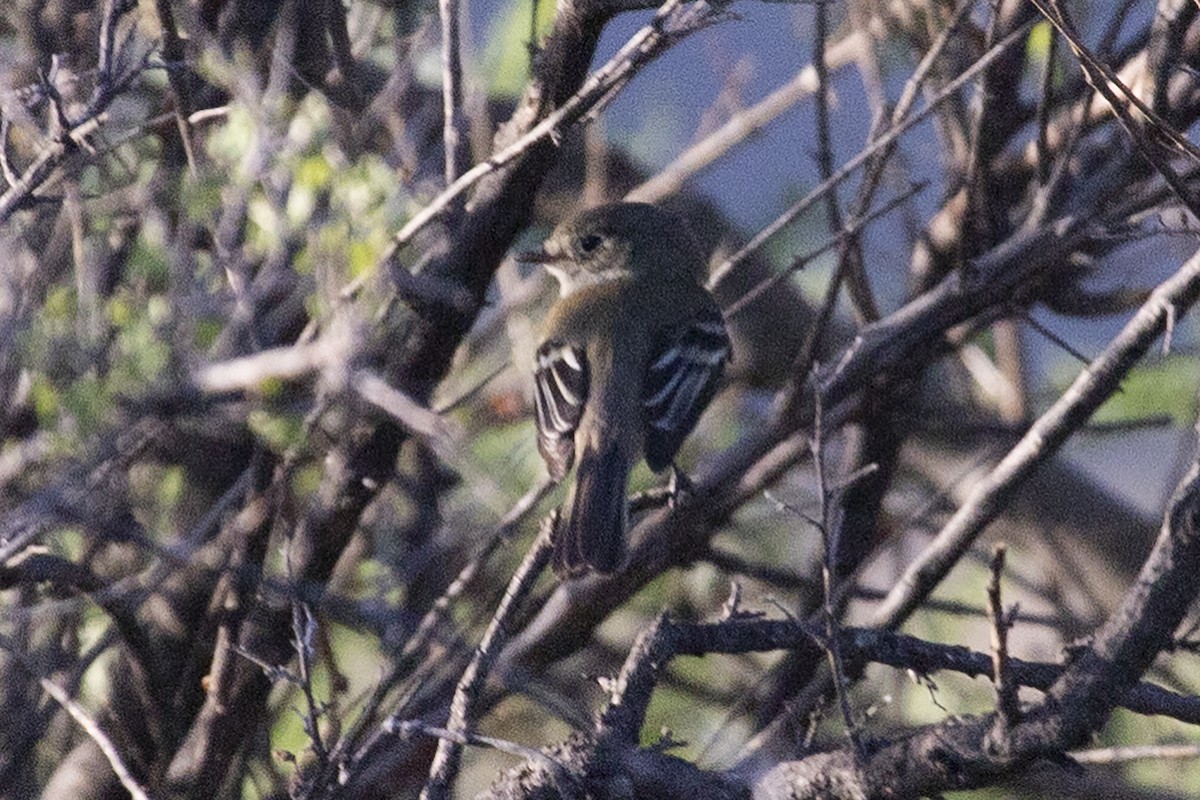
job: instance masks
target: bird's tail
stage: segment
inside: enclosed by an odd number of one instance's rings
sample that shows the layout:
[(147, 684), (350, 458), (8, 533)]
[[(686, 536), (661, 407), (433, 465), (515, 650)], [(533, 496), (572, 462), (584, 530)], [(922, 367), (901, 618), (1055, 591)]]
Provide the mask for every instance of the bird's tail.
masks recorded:
[(593, 570), (602, 573), (612, 573), (620, 563), (627, 520), (626, 486), (628, 475), (628, 461), (617, 446), (610, 446), (600, 451), (590, 448), (584, 450), (577, 465), (572, 497), (568, 499), (569, 515), (561, 525), (555, 542), (554, 569), (558, 575), (566, 577), (578, 576)]

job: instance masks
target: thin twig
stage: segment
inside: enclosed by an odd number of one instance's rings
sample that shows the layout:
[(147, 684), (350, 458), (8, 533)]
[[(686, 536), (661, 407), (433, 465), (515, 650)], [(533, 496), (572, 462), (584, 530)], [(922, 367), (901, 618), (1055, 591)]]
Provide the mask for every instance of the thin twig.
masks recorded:
[(463, 567), (422, 618), (410, 637), (405, 641), (399, 657), (386, 675), (377, 685), (366, 702), (353, 727), (335, 746), (331, 759), (336, 762), (343, 758), (343, 754), (354, 748), (353, 762), (360, 764), (379, 742), (374, 736), (360, 746), (360, 741), (367, 729), (373, 722), (388, 695), (413, 668), (418, 655), (426, 650), (439, 626), (448, 621), (451, 605), (473, 584), (474, 580), (499, 547), (507, 541), (520, 523), (529, 515), (556, 484), (547, 477), (520, 498), (485, 539), (485, 543)]
[(100, 749), (123, 787), (128, 791), (134, 800), (150, 800), (150, 796), (130, 770), (115, 744), (92, 715), (71, 697), (69, 693), (53, 681), (38, 674), (17, 643), (6, 636), (0, 634), (0, 647), (9, 653), (13, 659), (38, 680), (39, 684), (46, 693), (73, 718)]
[(826, 193), (842, 182), (874, 155), (890, 146), (906, 132), (927, 119), (947, 100), (1027, 33), (1031, 25), (1027, 24), (1013, 31), (928, 101), (926, 106), (889, 129), (847, 162), (827, 179), (811, 190), (752, 238), (749, 242), (714, 269), (709, 280), (709, 285), (714, 286), (751, 254), (759, 249)]
[[(550, 513), (543, 521), (539, 532), (523, 561), (514, 574), (502, 599), (455, 691), (446, 728), (450, 731), (459, 734), (466, 733), (472, 724), (473, 706), (480, 690), (508, 637), (506, 628), (509, 618), (522, 603), (531, 590), (535, 581), (548, 564), (551, 553), (552, 536), (558, 517), (557, 511)], [(449, 795), (450, 786), (457, 772), (462, 744), (444, 737), (440, 742), (430, 768), (429, 777), (421, 793), (421, 800), (442, 800)]]
[(438, 4), (441, 23), (443, 121), (444, 173), (446, 184), (451, 185), (467, 168), (469, 163), (468, 148), (469, 143), (463, 109), (463, 76), (460, 29), (460, 14), (458, 0), (439, 0)]
[[(683, 152), (659, 172), (624, 196), (627, 201), (658, 202), (677, 192), (686, 181), (723, 157), (736, 146), (747, 141), (760, 132), (763, 128), (816, 90), (817, 80), (815, 65), (809, 64), (801, 69), (789, 82), (776, 89), (759, 102), (732, 117), (719, 128)], [(864, 30), (852, 32), (829, 47), (826, 53), (826, 63), (831, 68), (838, 68), (853, 61), (857, 52), (868, 45), (869, 34)]]
[(496, 378), (511, 366), (511, 362), (506, 360), (495, 367), (476, 382), (462, 391), (456, 396), (438, 403), (432, 410), (439, 415), (446, 415), (456, 410), (468, 402), (492, 382)]
[(412, 635), (405, 644), (402, 656), (408, 656), (427, 645), (437, 624), (445, 620), (450, 606), (471, 585), (481, 569), (485, 566), (497, 549), (509, 539), (516, 527), (556, 485), (553, 481), (546, 477), (523, 495), (499, 523), (476, 554), (466, 563), (425, 615)]
[(1074, 120), (1067, 132), (1066, 140), (1059, 150), (1057, 158), (1045, 181), (1038, 185), (1025, 221), (1025, 225), (1039, 225), (1046, 219), (1052, 208), (1052, 201), (1060, 187), (1063, 186), (1070, 172), (1069, 168), (1076, 148), (1083, 134), (1094, 92), (1094, 89), (1090, 89), (1078, 103), (1076, 112), (1072, 115)]
[[(805, 334), (792, 368), (792, 374), (796, 376), (810, 376), (816, 364), (816, 359), (822, 340), (833, 318), (840, 290), (846, 271), (855, 267), (851, 258), (844, 257), (839, 259), (838, 264), (826, 287), (825, 295), (815, 317)], [(843, 248), (842, 252), (845, 257), (848, 251)]]
[(168, 65), (167, 70), (168, 81), (175, 101), (172, 112), (188, 166), (189, 171), (195, 178), (196, 172), (196, 161), (192, 138), (192, 130), (189, 118), (192, 108), (192, 101), (185, 63), (185, 46), (175, 21), (170, 0), (156, 0), (155, 7), (163, 37), (162, 49), (164, 58)]
[[(959, 236), (956, 241), (960, 251), (959, 265), (964, 269), (968, 268), (972, 255), (990, 248), (993, 237), (989, 205), (989, 190), (990, 177), (988, 167), (981, 163), (985, 120), (989, 117), (988, 69), (979, 73), (976, 79), (972, 113), (968, 135), (968, 147), (962, 187), (966, 193), (966, 236)], [(989, 0), (989, 14), (984, 36), (984, 48), (990, 48), (994, 43), (999, 20), (1001, 0)]]
[(1004, 506), (1009, 496), (1032, 475), (1035, 469), (1058, 449), (1070, 434), (1085, 424), (1092, 413), (1116, 391), (1121, 381), (1165, 328), (1169, 308), (1179, 311), (1189, 308), (1200, 295), (1200, 252), (1196, 253), (1169, 279), (1158, 286), (1148, 300), (1099, 357), (1088, 366), (1047, 412), (1039, 418), (1015, 447), (973, 490), (968, 498), (917, 560), (910, 564), (887, 599), (876, 609), (872, 623), (888, 629), (900, 624), (938, 584)]
[[(752, 563), (734, 554), (710, 547), (703, 560), (731, 576), (741, 576), (790, 591), (814, 592), (820, 589), (816, 581), (775, 565)], [(987, 615), (986, 608), (952, 600), (932, 599), (924, 605), (922, 609), (948, 615), (984, 619)], [(1012, 621), (1047, 627), (1062, 627), (1062, 617), (1055, 615), (1022, 612), (1010, 616)], [(886, 598), (887, 590), (858, 585), (854, 585), (846, 590), (845, 595), (848, 600), (863, 601), (878, 601)], [(788, 511), (797, 511), (794, 507), (788, 506)]]
[(1159, 745), (1119, 746), (1076, 751), (1069, 753), (1072, 760), (1081, 764), (1103, 765), (1114, 764), (1123, 764), (1138, 760), (1193, 759), (1200, 758), (1200, 745), (1178, 744)]
[(542, 751), (507, 740), (475, 733), (458, 731), (438, 727), (414, 720), (399, 720), (390, 718), (383, 723), (384, 731), (405, 736), (415, 733), (431, 736), (463, 746), (468, 745), (486, 747), (537, 762), (557, 772), (569, 774), (562, 763)]
[[(97, 494), (106, 491), (112, 478), (126, 470), (156, 441), (164, 434), (161, 424), (158, 420), (146, 420), (117, 435), (115, 441), (103, 441), (104, 453), (84, 475), (69, 474), (25, 500), (21, 505), (7, 511), (0, 523), (0, 564), (4, 563), (33, 542), (51, 522), (90, 507), (88, 503)], [(104, 523), (93, 516), (88, 522), (95, 525)]]
[(314, 652), (313, 640), (316, 630), (316, 622), (307, 603), (297, 600), (293, 604), (292, 611), (293, 637), (299, 668), (298, 680), (306, 703), (306, 712), (304, 716), (305, 731), (311, 742), (318, 768), (322, 768), (328, 761), (328, 753), (320, 731), (320, 719), (324, 714), (323, 706), (316, 700), (312, 683), (312, 659)]
[[(830, 499), (826, 481), (824, 459), (824, 424), (820, 391), (815, 389), (811, 450), (813, 458), (820, 514), (823, 549), (822, 568), (822, 611), (826, 641), (825, 649), (834, 682), (837, 700), (849, 738), (857, 751), (862, 752), (863, 744), (848, 697), (849, 685), (841, 652), (839, 628), (834, 606), (834, 563), (840, 556), (838, 525), (832, 518)], [(818, 364), (813, 364), (814, 371), (820, 368)]]
[[(137, 5), (129, 0), (108, 0), (102, 22), (99, 49), (100, 64), (96, 85), (82, 113), (72, 118), (61, 108), (60, 99), (51, 85), (46, 88), (56, 113), (51, 142), (43, 148), (38, 157), (0, 197), (0, 224), (7, 222), (12, 215), (30, 202), (35, 192), (69, 156), (81, 149), (87, 149), (87, 137), (97, 130), (106, 119), (106, 112), (112, 101), (124, 91), (147, 66), (151, 51), (147, 50), (139, 59), (123, 58), (136, 26), (130, 26), (129, 35), (120, 47), (115, 44), (115, 31), (121, 16)], [(122, 71), (115, 69), (123, 61), (136, 62), (134, 67)]]
[(362, 369), (353, 374), (352, 382), (355, 392), (366, 401), (384, 411), (411, 433), (423, 440), (443, 459), (457, 463), (462, 461), (454, 457), (454, 452), (458, 449), (459, 433), (449, 420), (428, 408), (397, 388), (392, 386), (381, 376), (372, 370)]
[(1016, 686), (1012, 681), (1009, 667), (1008, 630), (1012, 626), (1002, 605), (1001, 584), (1007, 546), (999, 542), (994, 548), (989, 571), (989, 581), (987, 587), (987, 612), (991, 627), (993, 670), (992, 678), (997, 700), (997, 735), (1002, 738), (1019, 720), (1019, 706)]
[[(855, 321), (859, 326), (877, 320), (881, 315), (866, 269), (859, 236), (851, 236), (843, 239), (838, 246), (839, 256), (832, 280), (839, 287), (844, 284)], [(815, 16), (814, 55), (820, 86), (816, 96), (819, 177), (826, 181), (833, 172), (833, 157), (829, 126), (829, 98), (828, 73), (825, 61), (825, 43), (827, 35), (827, 0), (819, 0)], [(831, 232), (835, 234), (846, 227), (835, 188), (825, 195), (826, 217)], [(858, 217), (871, 201), (862, 193), (870, 191), (865, 180), (860, 187), (859, 200), (849, 215)], [(868, 142), (875, 137), (883, 115), (877, 115), (868, 136)], [(871, 165), (864, 170), (869, 179)]]
[(1103, 95), (1118, 116), (1125, 112), (1124, 120), (1132, 120), (1123, 104), (1117, 102), (1111, 87), (1116, 87), (1132, 106), (1138, 110), (1155, 128), (1181, 151), (1187, 154), (1194, 160), (1200, 160), (1200, 147), (1189, 140), (1186, 135), (1178, 130), (1142, 101), (1140, 97), (1121, 80), (1114, 70), (1085, 46), (1057, 0), (1032, 0), (1039, 10), (1067, 41), (1079, 59), (1090, 84)]
[(787, 268), (764, 279), (754, 286), (722, 311), (727, 320), (739, 314), (767, 291), (781, 283), (793, 274), (800, 271), (821, 255), (841, 246), (876, 221), (902, 206), (909, 200), (923, 192), (928, 184), (922, 183), (912, 186), (879, 208), (862, 215), (854, 217), (835, 235), (815, 249), (797, 256)]
[[(816, 70), (818, 86), (814, 96), (816, 114), (817, 152), (816, 157), (819, 175), (823, 183), (829, 180), (833, 172), (833, 162), (832, 141), (830, 133), (830, 92), (828, 68), (826, 62), (826, 46), (828, 34), (828, 0), (816, 0), (814, 8), (814, 37), (812, 62)], [(832, 186), (823, 196), (828, 226), (831, 234), (836, 235), (844, 226), (836, 186)]]
[(1081, 351), (1072, 345), (1063, 338), (1037, 320), (1032, 314), (1027, 311), (1021, 315), (1021, 319), (1027, 323), (1032, 329), (1080, 363), (1086, 365), (1090, 363), (1090, 359)]
[(1139, 152), (1156, 170), (1179, 200), (1196, 216), (1200, 218), (1200, 198), (1167, 161), (1159, 150), (1159, 146), (1147, 136), (1147, 132), (1113, 90), (1114, 85), (1123, 94), (1127, 101), (1146, 117), (1153, 126), (1153, 130), (1195, 160), (1200, 160), (1200, 150), (1170, 124), (1142, 102), (1119, 78), (1113, 70), (1097, 58), (1085, 46), (1055, 0), (1032, 0), (1040, 11), (1067, 41), (1075, 53), (1089, 83), (1105, 98), (1119, 122), (1133, 140)]
[[(588, 78), (577, 92), (559, 108), (510, 145), (464, 173), (407, 222), (399, 231), (381, 258), (381, 262), (386, 263), (419, 232), (448, 208), (450, 204), (483, 177), (520, 157), (533, 145), (547, 138), (558, 138), (566, 127), (585, 116), (594, 106), (624, 86), (637, 70), (656, 57), (670, 44), (696, 29), (711, 11), (703, 2), (682, 10), (682, 0), (668, 0), (660, 8), (651, 23), (643, 28), (629, 40), (612, 59)], [(343, 292), (353, 294), (353, 285)]]

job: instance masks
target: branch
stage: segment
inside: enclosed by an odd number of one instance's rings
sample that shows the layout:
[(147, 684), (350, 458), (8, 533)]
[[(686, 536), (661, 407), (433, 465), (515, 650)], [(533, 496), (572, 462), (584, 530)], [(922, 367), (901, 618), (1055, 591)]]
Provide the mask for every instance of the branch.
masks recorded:
[(447, 184), (452, 184), (466, 169), (469, 164), (469, 142), (466, 123), (463, 113), (463, 73), (462, 69), (459, 0), (439, 0), (438, 6), (441, 22), (443, 114), (444, 175)]
[(702, 0), (686, 7), (681, 0), (666, 0), (650, 23), (631, 38), (612, 59), (588, 78), (573, 97), (514, 142), (463, 174), (406, 223), (396, 235), (381, 260), (386, 263), (419, 232), (448, 208), (450, 204), (482, 178), (520, 157), (536, 144), (548, 139), (559, 140), (567, 127), (581, 120), (601, 103), (606, 103), (629, 82), (635, 73), (680, 39), (698, 30), (714, 18), (715, 10)]
[[(1120, 605), (1087, 646), (1048, 689), (1045, 698), (1003, 737), (995, 737), (995, 714), (975, 719), (956, 719), (925, 728), (900, 741), (883, 746), (866, 759), (858, 759), (849, 748), (783, 764), (769, 771), (755, 786), (762, 797), (903, 797), (936, 794), (952, 788), (970, 788), (989, 784), (1040, 758), (1061, 759), (1069, 749), (1079, 746), (1104, 725), (1112, 711), (1135, 685), (1159, 653), (1171, 646), (1173, 634), (1200, 590), (1194, 578), (1200, 568), (1200, 460), (1195, 460), (1179, 486), (1166, 514), (1154, 549)], [(840, 788), (837, 792), (826, 791), (833, 782)]]
[(753, 252), (759, 249), (815, 202), (838, 185), (876, 154), (891, 146), (902, 135), (929, 117), (947, 100), (1015, 43), (1021, 39), (1031, 26), (1027, 24), (1012, 32), (929, 100), (925, 107), (890, 128), (784, 212), (742, 247), (713, 270), (708, 282), (710, 288), (714, 287), (733, 269)]
[(893, 629), (909, 616), (929, 595), (992, 520), (1000, 513), (1016, 490), (1076, 431), (1118, 388), (1121, 381), (1177, 314), (1187, 310), (1200, 296), (1200, 251), (1153, 291), (1149, 299), (1098, 358), (1086, 367), (1058, 401), (1030, 427), (1029, 431), (988, 476), (977, 484), (969, 497), (915, 562), (911, 563), (885, 601), (874, 611), (871, 624)]
[[(653, 691), (670, 662), (677, 657), (789, 650), (819, 660), (830, 643), (820, 627), (787, 620), (767, 620), (729, 606), (724, 620), (713, 623), (686, 623), (661, 617), (639, 635), (611, 688), (608, 702), (597, 718), (594, 732), (553, 749), (566, 754), (553, 760), (557, 768), (570, 768), (595, 791), (602, 782), (618, 786), (624, 780), (661, 787), (654, 797), (741, 797), (752, 789), (756, 798), (859, 798), (919, 796), (937, 785), (905, 782), (897, 764), (877, 780), (872, 763), (894, 748), (915, 760), (930, 754), (930, 746), (910, 749), (909, 744), (926, 738), (953, 745), (964, 735), (978, 736), (980, 749), (989, 729), (984, 720), (957, 720), (928, 727), (891, 741), (876, 738), (863, 743), (868, 748), (867, 761), (857, 767), (853, 746), (784, 763), (761, 775), (744, 771), (706, 772), (638, 745)], [(984, 679), (992, 675), (993, 657), (960, 646), (929, 643), (913, 637), (875, 629), (841, 628), (836, 645), (851, 659), (882, 664), (925, 676), (944, 670)], [(1200, 720), (1200, 698), (1182, 696), (1143, 682), (1111, 696), (1113, 702), (1142, 714), (1166, 714), (1193, 724)], [(1010, 659), (1006, 668), (1013, 684), (1049, 691), (1070, 672), (1070, 667)], [(541, 797), (550, 773), (528, 774), (547, 757), (540, 754), (516, 772), (523, 780), (512, 780), (493, 791), (492, 797)]]
[(1142, 102), (1119, 78), (1114, 71), (1093, 55), (1084, 45), (1055, 0), (1032, 0), (1038, 9), (1068, 42), (1077, 57), (1088, 81), (1106, 100), (1122, 126), (1132, 138), (1139, 153), (1151, 163), (1176, 196), (1195, 216), (1200, 217), (1200, 198), (1163, 157), (1157, 144), (1151, 140), (1141, 122), (1133, 117), (1126, 104), (1121, 101), (1112, 87), (1117, 87), (1132, 106), (1147, 118), (1154, 132), (1166, 139), (1194, 160), (1200, 160), (1200, 150), (1170, 124)]
[(927, 188), (927, 183), (917, 183), (876, 209), (854, 216), (844, 224), (842, 228), (820, 246), (812, 250), (796, 256), (788, 267), (763, 279), (722, 310), (727, 321), (743, 312), (746, 308), (770, 289), (784, 282), (797, 272), (802, 270), (820, 256), (829, 251), (844, 246), (873, 223), (904, 205)]
[(1020, 719), (1020, 709), (1017, 688), (1010, 676), (1010, 666), (1011, 658), (1008, 647), (1008, 632), (1012, 624), (1002, 604), (1001, 581), (1004, 568), (1007, 547), (1002, 543), (994, 546), (990, 569), (990, 576), (987, 588), (987, 606), (992, 635), (992, 658), (993, 662), (992, 679), (996, 697), (998, 732), (1002, 734)]
[(70, 696), (67, 691), (51, 680), (40, 676), (28, 662), (18, 645), (6, 636), (0, 635), (0, 648), (8, 651), (15, 661), (36, 678), (44, 691), (69, 714), (101, 750), (122, 785), (134, 800), (150, 800), (150, 797), (126, 764), (123, 757), (112, 740), (104, 731), (96, 719)]
[[(109, 106), (145, 68), (150, 52), (145, 53), (137, 66), (122, 73), (118, 68), (128, 45), (128, 38), (120, 48), (115, 45), (116, 28), (121, 17), (138, 5), (130, 0), (108, 0), (101, 26), (97, 84), (82, 113), (71, 119), (62, 118), (63, 125), (55, 131), (53, 139), (16, 182), (11, 184), (0, 197), (0, 224), (7, 222), (14, 213), (24, 207), (31, 199), (34, 193), (67, 158), (83, 146), (86, 138), (99, 129)], [(130, 27), (130, 37), (136, 28)]]
[(521, 497), (486, 537), (483, 545), (459, 571), (454, 579), (427, 611), (405, 643), (398, 658), (384, 678), (378, 683), (350, 731), (340, 740), (334, 750), (331, 761), (338, 762), (353, 751), (352, 764), (369, 763), (370, 755), (382, 744), (382, 734), (393, 732), (384, 727), (373, 732), (362, 741), (369, 725), (373, 725), (378, 713), (389, 692), (403, 679), (414, 674), (419, 656), (428, 654), (429, 646), (438, 630), (450, 619), (451, 606), (474, 582), (487, 562), (500, 546), (508, 542), (518, 527), (540, 502), (556, 485), (548, 477)]
[[(472, 723), (472, 708), (476, 698), (508, 637), (506, 627), (509, 618), (522, 603), (532, 589), (534, 583), (548, 563), (551, 553), (552, 536), (558, 520), (558, 512), (552, 512), (543, 521), (539, 532), (520, 566), (514, 574), (504, 595), (477, 649), (474, 657), (456, 687), (446, 728), (453, 734), (465, 734)], [(457, 772), (462, 746), (461, 740), (450, 737), (441, 738), (429, 772), (429, 777), (421, 794), (421, 800), (441, 800), (449, 796), (449, 788)]]

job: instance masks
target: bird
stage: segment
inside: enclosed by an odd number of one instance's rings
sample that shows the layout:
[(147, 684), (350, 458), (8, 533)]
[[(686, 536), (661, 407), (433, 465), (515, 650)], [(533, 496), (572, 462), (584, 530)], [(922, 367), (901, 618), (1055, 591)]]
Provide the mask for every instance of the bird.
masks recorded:
[(683, 220), (663, 209), (646, 203), (616, 202), (586, 210), (558, 225), (538, 251), (519, 254), (517, 260), (541, 265), (558, 280), (560, 296), (548, 313), (534, 359), (534, 402), (538, 449), (554, 482), (562, 482), (575, 466), (575, 474), (554, 539), (553, 568), (562, 579), (615, 571), (621, 564), (628, 521), (627, 486), (629, 473), (641, 457), (655, 473), (672, 466), (678, 450), (717, 391), (726, 362), (732, 358), (732, 346), (719, 305), (703, 284), (708, 266), (699, 245)]

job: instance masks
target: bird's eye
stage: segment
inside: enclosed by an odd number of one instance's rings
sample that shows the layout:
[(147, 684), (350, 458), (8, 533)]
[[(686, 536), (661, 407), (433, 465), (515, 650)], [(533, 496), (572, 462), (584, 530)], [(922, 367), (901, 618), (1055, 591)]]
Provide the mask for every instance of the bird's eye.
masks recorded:
[(599, 234), (589, 234), (582, 237), (579, 242), (579, 246), (582, 252), (586, 254), (593, 252), (600, 246), (603, 240)]

